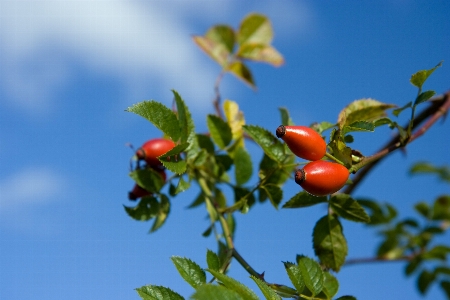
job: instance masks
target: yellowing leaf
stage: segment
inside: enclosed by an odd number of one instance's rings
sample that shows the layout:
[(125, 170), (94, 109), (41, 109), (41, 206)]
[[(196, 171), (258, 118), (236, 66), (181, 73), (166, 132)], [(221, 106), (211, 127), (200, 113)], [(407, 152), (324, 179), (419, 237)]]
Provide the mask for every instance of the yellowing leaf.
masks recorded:
[(242, 126), (245, 125), (245, 121), (243, 112), (239, 110), (239, 105), (235, 102), (229, 99), (225, 100), (223, 105), (225, 116), (230, 127), (232, 132), (232, 137), (234, 141), (239, 141), (236, 146), (244, 147), (243, 132)]
[(372, 99), (361, 99), (355, 101), (351, 103), (342, 110), (339, 115), (338, 119), (338, 123), (341, 129), (346, 125), (352, 124), (357, 121), (368, 121), (368, 122), (377, 120), (386, 116), (386, 110), (391, 108), (396, 107), (396, 105), (383, 103), (379, 101)]
[(282, 65), (284, 63), (284, 59), (282, 55), (273, 47), (269, 45), (261, 44), (246, 44), (239, 48), (237, 55), (242, 58), (251, 60), (259, 62), (265, 62), (277, 67)]
[(247, 67), (245, 64), (240, 61), (235, 61), (227, 66), (227, 70), (238, 78), (243, 81), (249, 85), (253, 88), (256, 88), (251, 72)]
[(265, 16), (260, 14), (252, 13), (245, 17), (240, 26), (237, 37), (239, 45), (242, 45), (248, 43), (253, 43), (268, 44), (272, 41), (273, 35), (273, 30), (269, 19)]
[(225, 45), (213, 40), (213, 39), (207, 37), (201, 36), (193, 36), (193, 38), (194, 42), (214, 60), (220, 65), (223, 67), (226, 65), (228, 58), (230, 53)]

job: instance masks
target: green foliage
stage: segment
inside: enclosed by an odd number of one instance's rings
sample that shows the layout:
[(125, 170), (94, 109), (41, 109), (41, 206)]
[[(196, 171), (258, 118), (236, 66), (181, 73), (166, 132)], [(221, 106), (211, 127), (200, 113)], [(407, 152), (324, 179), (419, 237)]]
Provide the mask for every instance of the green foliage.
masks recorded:
[[(165, 182), (159, 170), (146, 165), (136, 167), (129, 175), (139, 186), (149, 192), (149, 196), (141, 197), (134, 207), (123, 206), (126, 212), (132, 219), (140, 221), (154, 220), (150, 233), (162, 227), (169, 216), (173, 198), (194, 187), (200, 190), (188, 208), (203, 207), (209, 218), (209, 223), (202, 235), (206, 237), (214, 235), (218, 246), (218, 252), (206, 251), (206, 270), (188, 258), (173, 256), (172, 261), (183, 279), (195, 289), (190, 299), (202, 300), (219, 299), (258, 299), (257, 295), (246, 285), (225, 274), (233, 258), (249, 273), (250, 277), (266, 299), (279, 299), (283, 297), (299, 299), (336, 299), (339, 287), (338, 279), (328, 271), (338, 272), (346, 263), (348, 247), (341, 220), (362, 223), (371, 228), (377, 228), (382, 240), (377, 250), (375, 260), (406, 260), (405, 273), (409, 276), (415, 275), (419, 292), (425, 294), (436, 282), (450, 299), (450, 266), (446, 263), (450, 252), (450, 245), (438, 242), (435, 238), (446, 232), (450, 223), (450, 195), (441, 195), (431, 203), (422, 200), (414, 207), (420, 217), (398, 220), (397, 211), (392, 205), (365, 198), (353, 198), (350, 194), (340, 193), (318, 198), (304, 191), (289, 196), (281, 208), (304, 209), (316, 205), (327, 205), (326, 214), (317, 221), (312, 232), (312, 245), (318, 261), (298, 254), (296, 263), (284, 262), (285, 267), (291, 286), (268, 282), (239, 255), (234, 244), (236, 213), (249, 213), (254, 205), (268, 201), (278, 210), (285, 196), (284, 186), (298, 166), (297, 159), (285, 144), (270, 131), (258, 125), (246, 124), (243, 113), (236, 102), (226, 99), (220, 107), (219, 82), (227, 71), (254, 88), (256, 83), (246, 62), (255, 61), (278, 66), (284, 63), (282, 55), (272, 46), (273, 30), (269, 19), (264, 15), (253, 13), (246, 16), (237, 29), (222, 24), (211, 27), (204, 36), (193, 36), (194, 42), (222, 68), (216, 86), (215, 113), (206, 116), (207, 133), (197, 133), (188, 107), (178, 92), (173, 90), (174, 105), (172, 109), (154, 100), (140, 102), (126, 110), (144, 117), (177, 145), (159, 158), (169, 175)], [(330, 130), (326, 158), (342, 164), (353, 174), (379, 158), (407, 144), (413, 136), (414, 113), (417, 106), (431, 99), (435, 94), (433, 90), (422, 91), (422, 86), (430, 75), (439, 67), (441, 63), (431, 69), (419, 71), (411, 77), (411, 83), (419, 89), (416, 99), (392, 111), (394, 117), (410, 107), (412, 112), (408, 127), (403, 128), (389, 118), (388, 111), (399, 106), (368, 98), (354, 101), (341, 110), (335, 123), (324, 121), (312, 124), (311, 128), (320, 133)], [(387, 152), (367, 157), (349, 146), (356, 139), (352, 132), (371, 133), (384, 124), (398, 131), (400, 142)], [(142, 299), (185, 299), (167, 287), (147, 285), (136, 290)], [(425, 162), (412, 166), (410, 175), (433, 174), (444, 182), (450, 183), (450, 170), (448, 166), (439, 167)], [(257, 165), (255, 156), (249, 153), (245, 145), (249, 139), (260, 148), (261, 159)], [(287, 108), (279, 108), (281, 125), (294, 125)], [(340, 300), (357, 299), (352, 296), (340, 296)], [(207, 284), (209, 273), (212, 278)]]

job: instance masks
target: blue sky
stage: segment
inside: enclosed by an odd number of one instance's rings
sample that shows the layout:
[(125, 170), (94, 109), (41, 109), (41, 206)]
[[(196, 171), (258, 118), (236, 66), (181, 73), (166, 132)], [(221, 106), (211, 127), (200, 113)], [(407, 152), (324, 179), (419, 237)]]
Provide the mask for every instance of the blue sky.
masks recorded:
[[(401, 106), (414, 98), (416, 90), (409, 82), (410, 75), (419, 70), (431, 68), (444, 59), (444, 63), (424, 85), (440, 94), (449, 90), (450, 2), (397, 0), (372, 2), (368, 1), (249, 1), (244, 4), (233, 1), (0, 1), (0, 299), (139, 299), (133, 288), (148, 284), (167, 285), (187, 298), (193, 291), (178, 275), (169, 258), (173, 255), (186, 256), (205, 266), (206, 249), (216, 250), (215, 240), (200, 236), (208, 225), (203, 208), (186, 209), (196, 195), (196, 188), (178, 196), (172, 201), (172, 213), (163, 228), (151, 235), (146, 233), (152, 224), (133, 221), (123, 211), (122, 204), (130, 205), (126, 194), (134, 184), (127, 174), (132, 151), (124, 145), (129, 142), (137, 146), (161, 133), (144, 119), (123, 110), (142, 100), (155, 99), (169, 106), (172, 99), (170, 89), (177, 89), (190, 108), (198, 132), (206, 131), (206, 113), (212, 113), (213, 84), (220, 70), (191, 40), (191, 34), (203, 34), (212, 24), (225, 23), (234, 26), (249, 12), (259, 12), (270, 16), (275, 32), (274, 46), (285, 56), (286, 64), (279, 68), (258, 64), (250, 64), (259, 90), (255, 92), (228, 74), (221, 87), (222, 97), (238, 101), (248, 124), (258, 125), (274, 131), (280, 122), (277, 107), (288, 107), (295, 123), (308, 125), (315, 121), (335, 121), (340, 110), (353, 100), (368, 97)], [(311, 234), (314, 224), (325, 212), (320, 208), (277, 211), (267, 203), (255, 206), (248, 215), (237, 215), (236, 247), (257, 271), (265, 271), (267, 281), (289, 283), (281, 261), (294, 260), (297, 253), (312, 256)], [(449, 192), (449, 187), (433, 178), (408, 176), (407, 171), (414, 162), (425, 159), (438, 165), (450, 162), (449, 122), (439, 123), (408, 147), (406, 153), (396, 153), (379, 165), (354, 194), (394, 203), (402, 217), (413, 215), (412, 205), (421, 200), (431, 201), (438, 195)], [(404, 278), (402, 262), (346, 267), (337, 275), (341, 285), (338, 295), (351, 294), (363, 299), (422, 299), (416, 291), (414, 278)], [(359, 224), (343, 221), (344, 231), (349, 244), (349, 258), (371, 257), (379, 240), (374, 231)], [(369, 154), (374, 152), (392, 133), (381, 129), (374, 133), (357, 135), (354, 146)], [(257, 290), (241, 267), (233, 262), (230, 274)], [(292, 181), (284, 187), (285, 201), (301, 189)], [(433, 285), (426, 299), (442, 298), (441, 291)], [(248, 146), (257, 164), (261, 154), (254, 146)]]

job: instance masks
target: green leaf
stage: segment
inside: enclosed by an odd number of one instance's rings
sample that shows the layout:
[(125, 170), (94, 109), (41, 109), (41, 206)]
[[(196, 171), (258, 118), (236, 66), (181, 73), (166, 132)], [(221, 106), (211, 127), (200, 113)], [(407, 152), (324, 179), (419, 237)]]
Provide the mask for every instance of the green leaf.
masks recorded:
[(404, 110), (408, 108), (411, 108), (412, 106), (412, 102), (408, 102), (405, 106), (401, 107), (402, 108), (394, 109), (392, 112), (393, 114), (398, 117), (400, 113)]
[(428, 219), (429, 219), (431, 214), (430, 213), (430, 208), (428, 204), (429, 203), (423, 202), (419, 202), (414, 205), (415, 210), (423, 216)]
[(189, 158), (195, 155), (197, 151), (198, 143), (196, 137), (194, 121), (193, 120), (190, 112), (184, 101), (178, 93), (174, 90), (172, 90), (177, 108), (178, 119), (181, 132), (180, 143), (182, 144), (188, 142), (189, 146), (186, 150)]
[(281, 107), (279, 109), (281, 117), (281, 124), (283, 125), (287, 125), (291, 126), (294, 125), (294, 124), (289, 114), (289, 110), (288, 112), (287, 108)]
[(248, 181), (251, 177), (253, 169), (251, 158), (249, 154), (245, 149), (246, 148), (239, 147), (235, 150), (234, 154), (235, 176), (237, 185), (242, 185)]
[(417, 281), (417, 285), (419, 290), (422, 295), (424, 295), (430, 286), (436, 278), (435, 275), (427, 270), (423, 270), (420, 274)]
[(156, 171), (152, 169), (139, 169), (130, 173), (129, 175), (138, 185), (151, 193), (158, 193), (161, 189), (164, 183), (163, 179), (160, 174)]
[(385, 204), (383, 205), (375, 201), (370, 200), (366, 199), (358, 199), (358, 203), (362, 206), (369, 210), (370, 214), (370, 221), (369, 225), (376, 225), (388, 223), (398, 215), (394, 207), (389, 204)]
[(273, 47), (269, 45), (263, 44), (245, 44), (240, 47), (237, 56), (241, 58), (250, 60), (258, 62), (264, 62), (272, 65), (276, 67), (280, 66), (284, 63), (284, 59), (282, 55)]
[(238, 293), (243, 299), (248, 300), (258, 300), (258, 298), (256, 294), (246, 286), (238, 281), (226, 275), (210, 269), (206, 270), (211, 273), (214, 277), (220, 281), (225, 287)]
[(124, 208), (128, 215), (132, 218), (139, 221), (147, 221), (156, 216), (158, 212), (159, 206), (159, 204), (156, 198), (152, 197), (143, 197), (135, 207), (129, 207), (124, 205)]
[(266, 299), (269, 300), (281, 300), (281, 297), (270, 287), (265, 282), (254, 276), (249, 277), (256, 283)]
[[(259, 178), (266, 181), (266, 183), (270, 183), (275, 184), (280, 186), (288, 180), (290, 175), (294, 172), (295, 166), (294, 168), (295, 156), (292, 154), (286, 155), (284, 163), (285, 163), (285, 167), (279, 167), (279, 163), (268, 156), (264, 154), (259, 166)], [(267, 196), (264, 192), (263, 195)]]
[(444, 280), (440, 282), (440, 284), (441, 288), (449, 300), (450, 298), (450, 281), (448, 281)]
[(278, 140), (278, 138), (268, 131), (258, 126), (250, 125), (244, 125), (243, 127), (245, 132), (258, 144), (259, 144), (265, 153), (272, 159), (278, 162), (283, 162), (286, 157), (285, 149), (283, 144)]
[(277, 185), (273, 184), (267, 184), (260, 187), (263, 189), (270, 200), (273, 206), (277, 209), (279, 204), (282, 200), (283, 196), (283, 192), (281, 188)]
[(227, 66), (226, 70), (237, 77), (237, 78), (241, 80), (252, 88), (256, 88), (252, 73), (244, 63), (240, 61), (234, 61)]
[(208, 249), (207, 252), (207, 262), (208, 268), (215, 271), (219, 271), (221, 266), (219, 258), (216, 253)]
[(303, 291), (305, 287), (305, 283), (303, 279), (302, 273), (298, 265), (293, 264), (285, 261), (284, 265), (287, 273), (290, 280), (294, 286), (298, 293), (303, 293)]
[(154, 232), (162, 226), (165, 222), (170, 212), (170, 202), (167, 196), (163, 195), (161, 195), (160, 204), (159, 202), (158, 212), (156, 216), (156, 218), (150, 230), (150, 232)]
[(436, 69), (442, 65), (442, 61), (441, 60), (434, 68), (427, 70), (422, 70), (417, 72), (411, 76), (410, 80), (411, 84), (412, 84), (420, 89), (421, 89), (423, 85), (427, 79)]
[(339, 194), (331, 197), (330, 202), (332, 208), (337, 214), (346, 219), (357, 222), (362, 222), (366, 223), (370, 222), (370, 218), (367, 214), (362, 206), (355, 200), (349, 195), (345, 194)]
[(334, 156), (342, 162), (343, 162), (346, 167), (350, 168), (352, 164), (352, 149), (346, 145), (342, 136), (340, 130), (333, 129), (330, 136), (330, 141), (328, 145), (331, 149)]
[(186, 143), (178, 145), (163, 155), (158, 157), (158, 158), (167, 169), (171, 171), (180, 175), (184, 173), (186, 170), (186, 161), (181, 158), (181, 153), (186, 150), (189, 146), (189, 143)]
[(186, 182), (183, 178), (183, 177), (180, 176), (180, 178), (178, 184), (176, 188), (175, 193), (176, 194), (186, 191), (190, 186), (190, 182)]
[(328, 272), (324, 272), (324, 280), (323, 291), (327, 296), (330, 300), (331, 299), (337, 294), (339, 287), (339, 283), (337, 279), (331, 274)]
[(327, 197), (325, 196), (319, 197), (313, 196), (305, 191), (301, 191), (290, 199), (290, 200), (283, 205), (283, 208), (299, 208), (311, 206), (321, 203), (323, 203), (327, 202)]
[(337, 124), (333, 124), (329, 122), (323, 121), (325, 122), (317, 123), (313, 123), (310, 127), (316, 131), (321, 134), (324, 131), (334, 127)]
[(427, 162), (418, 162), (411, 167), (410, 171), (409, 171), (411, 175), (422, 174), (436, 174), (442, 180), (450, 183), (450, 167), (446, 165), (445, 165), (441, 167), (437, 167)]
[(269, 19), (265, 16), (260, 14), (252, 13), (245, 17), (240, 25), (237, 35), (237, 38), (239, 45), (250, 44), (267, 44), (271, 43), (273, 36), (273, 31), (272, 26)]
[(166, 135), (171, 138), (174, 142), (178, 141), (181, 135), (181, 131), (177, 117), (175, 113), (171, 110), (162, 104), (158, 102), (154, 101), (143, 101), (130, 107), (126, 111), (134, 113), (143, 117), (147, 119), (159, 129)]
[(206, 150), (208, 153), (213, 154), (215, 150), (214, 144), (209, 136), (202, 134), (197, 134), (197, 140), (200, 148)]
[(197, 264), (190, 259), (177, 256), (172, 256), (171, 259), (180, 274), (184, 280), (190, 284), (195, 289), (200, 286), (206, 283), (206, 275), (203, 269)]
[(340, 128), (358, 121), (364, 121), (371, 122), (386, 116), (386, 110), (391, 108), (396, 107), (396, 105), (383, 103), (379, 101), (372, 99), (361, 99), (355, 101), (351, 103), (342, 110), (339, 115), (338, 119), (338, 123)]
[(214, 115), (208, 115), (207, 118), (207, 125), (212, 139), (217, 146), (221, 149), (225, 148), (231, 141), (232, 139), (232, 132), (230, 127), (227, 122), (226, 122), (220, 118)]
[(373, 132), (375, 130), (375, 126), (373, 122), (361, 121), (357, 121), (343, 127), (342, 132), (344, 135), (350, 132), (361, 131), (369, 132)]
[(447, 256), (450, 252), (450, 248), (449, 246), (441, 245), (437, 245), (435, 246), (426, 252), (424, 253), (423, 257), (426, 259), (436, 259), (444, 261), (446, 260)]
[(433, 96), (437, 93), (436, 92), (432, 90), (427, 90), (429, 91), (422, 92), (416, 99), (414, 103), (414, 107), (415, 106), (419, 104), (427, 101)]
[(232, 139), (237, 142), (233, 142), (236, 147), (244, 147), (244, 142), (243, 131), (242, 127), (245, 123), (245, 120), (243, 112), (239, 110), (239, 105), (234, 101), (226, 99), (223, 104), (223, 108), (226, 119), (231, 129), (232, 133)]
[(326, 267), (338, 272), (344, 263), (348, 250), (347, 243), (343, 234), (342, 225), (336, 217), (332, 215), (326, 215), (319, 220), (316, 224), (313, 231), (313, 245), (315, 253), (319, 258), (321, 263), (326, 266)]
[(433, 208), (433, 212), (432, 219), (435, 220), (443, 220), (450, 221), (450, 195), (442, 195), (437, 198), (434, 203)]
[(239, 294), (232, 290), (228, 289), (224, 286), (208, 284), (205, 284), (197, 288), (196, 292), (192, 295), (190, 299), (195, 300), (244, 300)]
[(303, 280), (306, 286), (311, 292), (313, 296), (318, 294), (322, 291), (323, 287), (324, 279), (324, 275), (322, 270), (319, 264), (315, 261), (305, 256), (301, 256), (298, 260), (298, 266), (300, 271), (302, 275)]
[(226, 49), (230, 54), (233, 50), (235, 41), (235, 35), (234, 30), (230, 26), (224, 25), (217, 25), (210, 28), (205, 35), (208, 38), (216, 42), (226, 48)]
[(136, 289), (137, 292), (142, 299), (147, 300), (185, 300), (182, 296), (168, 288), (161, 286), (150, 285), (146, 285)]

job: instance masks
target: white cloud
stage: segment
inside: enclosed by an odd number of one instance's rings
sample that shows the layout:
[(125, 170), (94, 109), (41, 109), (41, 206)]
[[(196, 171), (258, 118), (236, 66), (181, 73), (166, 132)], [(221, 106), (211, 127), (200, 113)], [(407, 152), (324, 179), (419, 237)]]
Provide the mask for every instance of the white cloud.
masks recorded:
[(30, 168), (19, 172), (1, 180), (0, 183), (0, 214), (3, 215), (9, 212), (19, 210), (24, 211), (38, 206), (45, 205), (56, 200), (58, 195), (61, 195), (64, 189), (65, 182), (64, 181), (59, 174), (54, 171), (44, 168)]
[[(172, 1), (162, 2), (128, 1), (18, 1), (0, 0), (0, 65), (0, 87), (8, 96), (1, 101), (8, 101), (7, 105), (19, 107), (32, 114), (41, 114), (52, 110), (55, 103), (56, 93), (62, 90), (75, 77), (74, 62), (95, 73), (118, 78), (127, 90), (129, 99), (142, 100), (141, 95), (148, 93), (149, 89), (167, 93), (170, 88), (176, 88), (185, 98), (195, 100), (196, 108), (205, 107), (205, 102), (210, 102), (213, 94), (212, 87), (218, 68), (212, 68), (210, 64), (205, 64), (205, 55), (195, 47), (190, 38), (191, 34), (204, 32), (195, 32), (193, 26), (198, 21), (207, 20), (211, 25), (218, 22), (227, 13), (242, 16), (236, 11), (242, 11), (242, 3), (222, 1), (213, 4), (209, 1)], [(286, 5), (282, 2), (269, 8), (276, 15), (279, 10), (278, 20), (285, 22), (294, 19), (281, 17), (287, 14), (291, 15), (298, 11), (297, 18), (305, 15), (303, 6)], [(291, 27), (280, 25), (286, 30)]]

